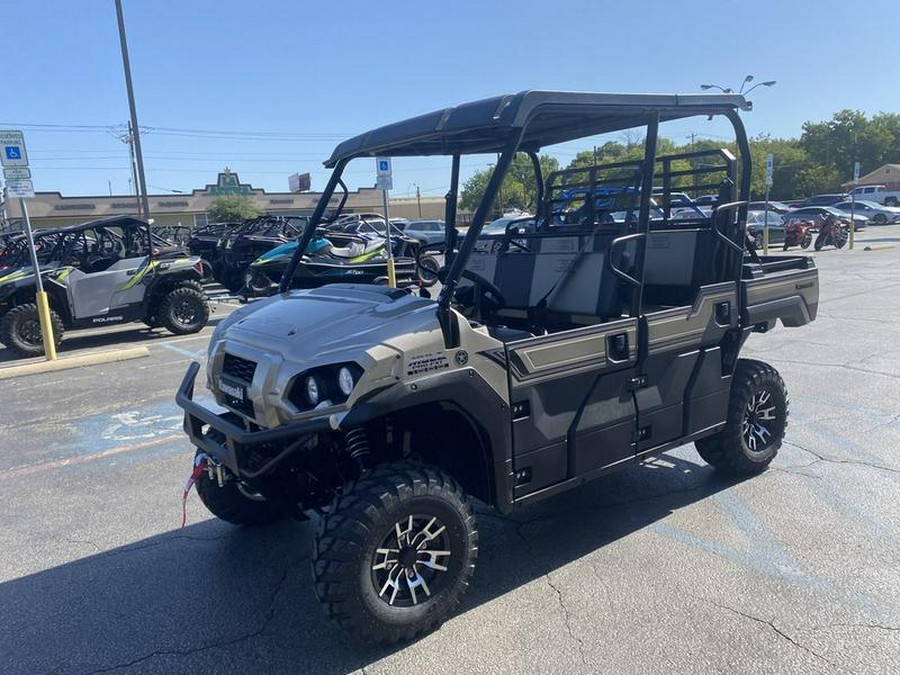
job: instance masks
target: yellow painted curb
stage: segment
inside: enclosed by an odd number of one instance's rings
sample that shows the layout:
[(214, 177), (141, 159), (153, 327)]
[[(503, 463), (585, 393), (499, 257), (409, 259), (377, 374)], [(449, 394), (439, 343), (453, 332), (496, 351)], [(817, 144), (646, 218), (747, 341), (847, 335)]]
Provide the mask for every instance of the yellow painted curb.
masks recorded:
[(0, 367), (0, 380), (21, 376), (64, 370), (74, 368), (128, 360), (149, 356), (151, 352), (145, 347), (136, 347), (116, 350), (105, 351), (63, 358), (52, 361), (44, 361), (19, 365)]
[(895, 245), (891, 244), (876, 244), (874, 245), (869, 245), (864, 247), (863, 251), (870, 251), (885, 250), (895, 248)]

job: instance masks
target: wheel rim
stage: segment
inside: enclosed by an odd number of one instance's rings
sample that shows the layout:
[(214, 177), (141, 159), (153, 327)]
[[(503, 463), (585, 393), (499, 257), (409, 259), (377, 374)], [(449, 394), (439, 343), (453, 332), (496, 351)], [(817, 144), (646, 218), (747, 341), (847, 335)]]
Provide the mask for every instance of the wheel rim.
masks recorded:
[(197, 314), (196, 308), (192, 302), (188, 300), (183, 300), (173, 307), (173, 316), (178, 323), (182, 325), (190, 325), (196, 320)]
[(38, 346), (42, 344), (42, 333), (39, 319), (34, 318), (30, 318), (22, 321), (19, 327), (18, 332), (19, 337), (22, 341), (30, 346)]
[(745, 443), (751, 452), (762, 452), (767, 448), (773, 437), (773, 428), (777, 420), (776, 405), (771, 392), (762, 390), (752, 396), (746, 408), (742, 426), (742, 435)]
[(371, 579), (376, 593), (381, 600), (393, 607), (411, 607), (428, 600), (441, 590), (446, 580), (451, 553), (449, 535), (446, 528), (437, 517), (416, 514), (396, 523), (386, 534), (376, 551), (371, 570)]

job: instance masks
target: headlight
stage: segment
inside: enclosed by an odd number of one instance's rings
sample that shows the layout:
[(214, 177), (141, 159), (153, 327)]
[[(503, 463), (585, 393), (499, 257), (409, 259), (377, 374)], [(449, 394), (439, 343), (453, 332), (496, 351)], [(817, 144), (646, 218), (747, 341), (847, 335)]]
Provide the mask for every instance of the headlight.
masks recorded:
[(355, 384), (353, 375), (349, 368), (342, 366), (338, 372), (338, 387), (341, 393), (347, 398), (351, 393)]
[(350, 397), (363, 372), (361, 368), (355, 363), (341, 363), (332, 365), (319, 367), (302, 373), (295, 377), (288, 390), (287, 399), (298, 411), (305, 411), (322, 406), (326, 407), (343, 403)]
[(311, 406), (316, 406), (320, 401), (324, 393), (324, 387), (320, 386), (320, 383), (315, 375), (308, 375), (305, 380), (306, 395), (307, 401)]

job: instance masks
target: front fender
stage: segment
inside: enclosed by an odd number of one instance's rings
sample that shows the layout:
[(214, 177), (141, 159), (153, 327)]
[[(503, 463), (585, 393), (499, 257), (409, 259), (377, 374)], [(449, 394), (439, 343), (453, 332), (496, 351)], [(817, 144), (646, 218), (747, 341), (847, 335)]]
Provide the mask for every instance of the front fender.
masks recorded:
[(353, 407), (340, 422), (341, 429), (350, 429), (406, 409), (430, 403), (449, 403), (468, 417), (482, 437), (483, 446), (488, 454), (485, 463), (492, 475), (488, 476), (495, 507), (502, 513), (511, 513), (513, 500), (512, 434), (508, 403), (472, 368), (437, 374), (405, 384), (398, 384), (378, 392)]

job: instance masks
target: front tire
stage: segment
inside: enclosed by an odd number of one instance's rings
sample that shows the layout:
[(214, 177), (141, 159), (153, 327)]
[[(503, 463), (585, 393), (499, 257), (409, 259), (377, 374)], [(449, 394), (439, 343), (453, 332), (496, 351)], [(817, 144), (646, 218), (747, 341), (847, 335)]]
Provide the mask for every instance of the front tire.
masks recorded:
[(812, 243), (812, 233), (807, 231), (805, 234), (801, 243), (801, 248), (805, 250), (809, 248)]
[(727, 418), (725, 427), (716, 434), (696, 441), (695, 446), (703, 459), (718, 470), (736, 476), (749, 476), (763, 471), (775, 457), (781, 446), (787, 425), (789, 410), (789, 399), (783, 380), (773, 367), (761, 361), (741, 359), (737, 365), (732, 381)]
[(814, 247), (814, 251), (821, 251), (825, 244), (826, 235), (824, 231), (820, 230), (815, 240)]
[(218, 518), (235, 525), (244, 526), (260, 526), (285, 520), (293, 516), (296, 510), (284, 504), (268, 501), (248, 489), (232, 476), (220, 488), (216, 479), (212, 478), (204, 470), (195, 483), (198, 495), (206, 508)]
[(475, 519), (465, 493), (449, 475), (434, 467), (403, 462), (381, 466), (338, 496), (320, 524), (314, 544), (313, 571), (316, 593), (331, 618), (357, 640), (385, 644), (407, 641), (438, 626), (457, 606), (473, 575), (478, 551), (478, 535)]
[[(19, 355), (24, 357), (42, 356), (45, 352), (38, 308), (33, 302), (14, 307), (7, 312), (0, 321), (0, 341)], [(50, 313), (54, 342), (57, 348), (62, 340), (64, 329), (63, 324), (58, 314), (51, 308)]]
[(204, 293), (191, 286), (182, 286), (168, 293), (163, 300), (156, 315), (158, 322), (168, 330), (177, 335), (184, 335), (199, 332), (207, 324), (209, 317), (209, 307)]

